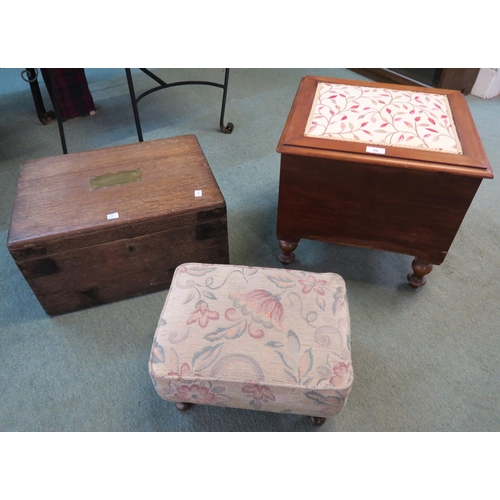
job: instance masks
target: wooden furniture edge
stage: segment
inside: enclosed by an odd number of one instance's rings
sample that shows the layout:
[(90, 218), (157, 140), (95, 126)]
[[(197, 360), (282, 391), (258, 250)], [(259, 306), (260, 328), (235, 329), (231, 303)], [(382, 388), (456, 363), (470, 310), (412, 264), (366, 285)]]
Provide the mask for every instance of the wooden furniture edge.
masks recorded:
[[(276, 151), (279, 153), (358, 161), (364, 163), (373, 163), (402, 168), (412, 167), (420, 170), (449, 172), (476, 177), (493, 178), (493, 173), (469, 108), (464, 96), (457, 90), (412, 87), (407, 85), (390, 84), (390, 88), (408, 91), (432, 93), (446, 95), (453, 105), (458, 108), (457, 118), (453, 112), (453, 119), (458, 122), (457, 131), (465, 150), (463, 155), (453, 155), (430, 151), (424, 152), (432, 157), (428, 159), (422, 158), (422, 151), (381, 145), (389, 152), (383, 157), (375, 155), (368, 155), (363, 151), (370, 143), (354, 143), (317, 138), (306, 138), (303, 131), (297, 132), (298, 125), (293, 122), (293, 118), (299, 106), (310, 108), (312, 103), (304, 102), (304, 89), (306, 85), (313, 100), (318, 83), (329, 83), (384, 88), (388, 86), (382, 83), (324, 77), (313, 75), (307, 75), (301, 79)], [(308, 116), (304, 112), (300, 122), (300, 130), (305, 129)], [(344, 149), (347, 143), (352, 150)], [(401, 161), (402, 165), (394, 164)], [(335, 145), (338, 149), (331, 149)]]

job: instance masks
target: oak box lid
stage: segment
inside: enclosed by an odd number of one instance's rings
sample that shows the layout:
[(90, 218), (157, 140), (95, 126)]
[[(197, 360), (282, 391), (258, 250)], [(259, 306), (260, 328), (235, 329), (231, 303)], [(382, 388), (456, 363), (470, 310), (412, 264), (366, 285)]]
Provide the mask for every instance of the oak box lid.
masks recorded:
[(8, 239), (8, 246), (10, 251), (65, 238), (78, 238), (83, 241), (85, 235), (106, 232), (122, 232), (124, 237), (133, 237), (126, 228), (145, 224), (153, 224), (149, 230), (155, 230), (154, 221), (161, 221), (167, 216), (175, 217), (187, 212), (203, 211), (225, 207), (225, 202), (195, 135), (186, 135), (178, 137), (150, 141), (28, 161), (21, 166)]

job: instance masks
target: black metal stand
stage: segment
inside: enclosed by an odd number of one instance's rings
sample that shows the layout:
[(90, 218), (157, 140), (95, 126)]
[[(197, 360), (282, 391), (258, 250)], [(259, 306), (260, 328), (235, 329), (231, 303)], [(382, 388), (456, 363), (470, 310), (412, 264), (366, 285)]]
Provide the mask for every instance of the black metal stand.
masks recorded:
[(25, 81), (29, 83), (37, 114), (39, 121), (43, 124), (50, 124), (55, 117), (55, 113), (52, 111), (46, 111), (40, 89), (38, 81), (38, 71), (33, 68), (28, 68), (21, 72), (21, 76)]
[(33, 68), (26, 68), (21, 74), (22, 78), (29, 83), (33, 98), (38, 118), (42, 124), (46, 125), (51, 123), (55, 117), (57, 119), (62, 148), (64, 154), (67, 154), (67, 148), (60, 110), (58, 96), (58, 91), (53, 70), (52, 69), (48, 69), (50, 84), (49, 94), (54, 95), (53, 102), (55, 111), (47, 111), (46, 112), (38, 81), (38, 71)]
[[(137, 132), (139, 142), (143, 142), (143, 136), (137, 103), (146, 96), (156, 91), (172, 87), (186, 85), (207, 85), (223, 89), (223, 93), (219, 126), (222, 132), (229, 135), (234, 129), (234, 125), (230, 121), (225, 126), (224, 121), (229, 75), (229, 69), (225, 70), (224, 84), (215, 82), (203, 81), (183, 81), (171, 83), (167, 83), (149, 70), (140, 68), (142, 72), (158, 83), (159, 85), (137, 96), (134, 89), (133, 81), (130, 69), (125, 69), (132, 105)], [(67, 148), (63, 123), (60, 110), (58, 90), (53, 69), (47, 69), (49, 77), (48, 82), (50, 86), (48, 89), (53, 98), (54, 111), (46, 111), (44, 105), (38, 82), (38, 75), (36, 69), (26, 69), (22, 74), (22, 78), (29, 83), (34, 101), (38, 117), (42, 124), (49, 124), (56, 118), (58, 125), (63, 154), (67, 154)]]
[(229, 75), (229, 69), (225, 69), (225, 76), (223, 84), (205, 81), (185, 81), (168, 83), (147, 69), (138, 68), (145, 74), (159, 84), (159, 85), (148, 90), (136, 97), (132, 76), (130, 69), (126, 68), (126, 73), (136, 127), (139, 142), (143, 142), (143, 137), (140, 119), (137, 105), (140, 100), (146, 96), (156, 91), (172, 87), (186, 85), (207, 85), (217, 87), (223, 89), (223, 93), (220, 118), (219, 126), (223, 133), (229, 134), (234, 130), (234, 126), (230, 121), (224, 126), (224, 117), (227, 94)]
[(57, 120), (60, 137), (62, 148), (63, 150), (63, 154), (67, 154), (67, 148), (62, 118), (61, 115), (59, 101), (59, 94), (53, 69), (48, 69), (49, 76), (50, 80), (50, 84), (53, 95), (53, 102), (55, 111), (55, 115)]

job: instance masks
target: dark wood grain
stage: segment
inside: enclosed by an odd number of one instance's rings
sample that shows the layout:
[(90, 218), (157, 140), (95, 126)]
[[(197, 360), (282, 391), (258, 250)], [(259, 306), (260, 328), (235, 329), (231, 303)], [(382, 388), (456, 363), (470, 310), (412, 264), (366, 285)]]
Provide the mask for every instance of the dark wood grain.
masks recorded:
[[(229, 263), (229, 258), (225, 201), (195, 136), (179, 137), (32, 161), (22, 165), (8, 239), (9, 251), (43, 307), (48, 314), (55, 315), (164, 289), (169, 287), (175, 267), (186, 262)], [(89, 185), (90, 177), (132, 168), (141, 168), (143, 181), (92, 191)], [(119, 219), (107, 220), (106, 214), (118, 212)], [(194, 190), (202, 190), (202, 197), (194, 197)]]
[(459, 227), (481, 182), (478, 178), (470, 178), (439, 172), (414, 171), (407, 169), (391, 169), (380, 166), (289, 155), (282, 155), (279, 189), (277, 239), (289, 242), (303, 238), (373, 248), (423, 257), (438, 265), (444, 260)]

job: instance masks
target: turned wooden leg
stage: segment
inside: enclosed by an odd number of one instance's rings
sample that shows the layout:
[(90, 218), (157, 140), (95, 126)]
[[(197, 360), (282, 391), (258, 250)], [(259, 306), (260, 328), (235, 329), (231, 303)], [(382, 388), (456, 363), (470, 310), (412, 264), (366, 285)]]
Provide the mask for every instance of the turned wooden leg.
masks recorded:
[(326, 420), (326, 418), (324, 417), (318, 417), (310, 416), (312, 424), (316, 426), (320, 426), (324, 424)]
[(409, 283), (411, 287), (416, 288), (422, 287), (426, 284), (427, 280), (425, 276), (431, 272), (433, 268), (433, 265), (422, 261), (417, 258), (415, 258), (412, 263), (413, 274), (408, 274), (407, 278)]
[(291, 241), (279, 240), (279, 245), (281, 250), (278, 255), (279, 260), (284, 264), (289, 264), (295, 260), (294, 250), (296, 249), (299, 242), (299, 240), (295, 241)]
[(180, 411), (185, 411), (189, 408), (191, 407), (192, 403), (176, 402), (175, 404), (176, 408)]

